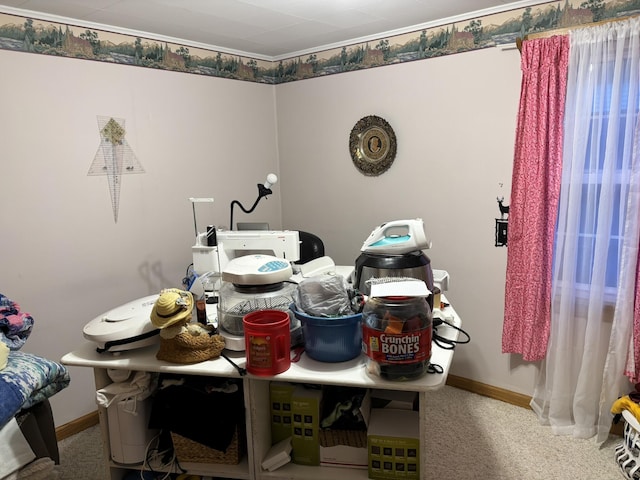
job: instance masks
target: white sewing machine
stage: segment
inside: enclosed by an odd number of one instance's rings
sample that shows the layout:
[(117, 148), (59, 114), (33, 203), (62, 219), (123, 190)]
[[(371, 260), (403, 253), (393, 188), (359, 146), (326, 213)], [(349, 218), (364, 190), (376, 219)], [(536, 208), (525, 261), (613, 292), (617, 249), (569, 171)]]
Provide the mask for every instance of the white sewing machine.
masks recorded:
[(245, 230), (241, 231), (217, 230), (213, 232), (210, 230), (205, 233), (199, 234), (196, 239), (196, 243), (192, 248), (194, 270), (200, 276), (210, 274), (209, 286), (208, 290), (215, 289), (214, 285), (231, 259), (250, 254), (262, 254), (271, 255), (292, 262), (299, 260), (300, 256), (300, 243), (298, 231)]

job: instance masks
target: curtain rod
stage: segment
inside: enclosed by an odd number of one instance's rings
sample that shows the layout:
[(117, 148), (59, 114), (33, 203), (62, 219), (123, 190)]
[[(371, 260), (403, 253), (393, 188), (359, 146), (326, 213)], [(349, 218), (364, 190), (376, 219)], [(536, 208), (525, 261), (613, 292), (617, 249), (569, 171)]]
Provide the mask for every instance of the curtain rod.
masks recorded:
[(612, 23), (625, 21), (626, 20), (635, 17), (639, 15), (632, 15), (613, 19), (607, 19), (596, 22), (565, 27), (528, 34), (523, 37), (516, 37), (516, 46), (521, 53), (522, 47), (522, 42), (525, 40), (529, 40), (539, 38), (547, 38), (556, 35), (565, 35), (571, 31), (581, 28), (592, 27)]

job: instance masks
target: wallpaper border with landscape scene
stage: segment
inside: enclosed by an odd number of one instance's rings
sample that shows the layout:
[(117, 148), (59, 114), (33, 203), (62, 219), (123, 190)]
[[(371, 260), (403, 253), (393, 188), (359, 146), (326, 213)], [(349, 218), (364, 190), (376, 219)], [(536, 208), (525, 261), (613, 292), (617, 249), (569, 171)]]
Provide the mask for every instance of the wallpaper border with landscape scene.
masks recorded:
[(113, 63), (269, 84), (276, 84), (425, 59), (514, 43), (517, 39), (529, 34), (640, 14), (640, 0), (558, 0), (530, 7), (514, 9), (470, 19), (328, 50), (323, 50), (282, 60), (270, 61), (134, 36), (8, 14), (0, 13), (0, 49)]

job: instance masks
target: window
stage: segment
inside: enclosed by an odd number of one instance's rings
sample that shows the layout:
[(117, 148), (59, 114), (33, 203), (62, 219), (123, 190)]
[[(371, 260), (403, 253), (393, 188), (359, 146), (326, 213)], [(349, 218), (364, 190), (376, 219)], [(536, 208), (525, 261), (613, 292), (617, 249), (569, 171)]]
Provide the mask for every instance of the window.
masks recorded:
[[(594, 276), (604, 276), (606, 296), (615, 298), (621, 259), (621, 250), (625, 227), (624, 219), (628, 194), (635, 131), (639, 110), (640, 86), (630, 68), (631, 62), (625, 61), (619, 72), (610, 67), (591, 69), (592, 77), (584, 86), (593, 92), (577, 92), (576, 103), (582, 98), (592, 98), (592, 102), (574, 105), (576, 114), (565, 118), (565, 127), (568, 131), (576, 127), (568, 123), (586, 116), (588, 120), (571, 136), (572, 146), (564, 145), (574, 152), (562, 161), (574, 162), (564, 167), (561, 198), (565, 189), (570, 190), (564, 208), (571, 211), (573, 202), (579, 202), (578, 218), (567, 218), (563, 228), (560, 218), (562, 214), (562, 201), (558, 216), (554, 253), (563, 248), (569, 249), (574, 245), (575, 262), (565, 262), (558, 266), (558, 280), (574, 282), (576, 291), (593, 283)], [(606, 256), (604, 270), (595, 259)], [(582, 173), (573, 175), (568, 171), (579, 168)], [(571, 189), (574, 182), (580, 182), (576, 189)], [(564, 240), (563, 245), (559, 242), (560, 237)], [(571, 264), (574, 268), (566, 269)]]

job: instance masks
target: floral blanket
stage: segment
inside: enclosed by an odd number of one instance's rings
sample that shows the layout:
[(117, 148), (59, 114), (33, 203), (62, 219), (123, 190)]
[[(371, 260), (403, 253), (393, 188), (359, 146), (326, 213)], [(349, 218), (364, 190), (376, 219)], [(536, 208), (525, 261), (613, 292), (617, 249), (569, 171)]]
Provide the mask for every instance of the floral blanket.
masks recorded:
[(20, 306), (1, 293), (0, 296), (0, 341), (4, 342), (11, 350), (19, 350), (25, 343), (32, 330), (34, 322), (33, 318), (30, 314), (20, 311)]
[(68, 386), (70, 382), (69, 372), (63, 365), (33, 354), (16, 351), (11, 351), (8, 357), (7, 366), (0, 371), (0, 429), (15, 415), (23, 408), (28, 408), (50, 397)]

